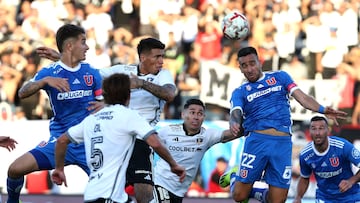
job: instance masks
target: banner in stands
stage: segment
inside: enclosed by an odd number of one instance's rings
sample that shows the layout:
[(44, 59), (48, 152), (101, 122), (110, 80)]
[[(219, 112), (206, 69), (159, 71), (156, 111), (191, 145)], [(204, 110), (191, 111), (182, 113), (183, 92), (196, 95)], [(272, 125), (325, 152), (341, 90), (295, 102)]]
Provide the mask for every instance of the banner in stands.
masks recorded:
[[(226, 108), (230, 108), (230, 100), (232, 92), (235, 88), (239, 87), (245, 78), (238, 68), (226, 66), (216, 62), (203, 62), (201, 65), (201, 77), (202, 89), (200, 98), (207, 103), (217, 105)], [(300, 81), (297, 81), (298, 86), (306, 93), (313, 96), (324, 106), (331, 106), (336, 108), (341, 98), (340, 95), (340, 84), (335, 80), (304, 80)], [(309, 118), (314, 113), (305, 109), (291, 97), (290, 102), (292, 115), (292, 119), (301, 121)]]

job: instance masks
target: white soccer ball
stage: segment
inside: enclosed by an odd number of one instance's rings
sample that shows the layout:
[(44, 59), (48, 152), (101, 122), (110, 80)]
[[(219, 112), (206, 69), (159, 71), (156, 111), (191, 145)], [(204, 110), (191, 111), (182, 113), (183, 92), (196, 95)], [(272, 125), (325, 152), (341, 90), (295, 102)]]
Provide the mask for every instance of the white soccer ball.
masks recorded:
[(250, 26), (248, 21), (245, 15), (235, 11), (228, 14), (224, 17), (221, 23), (221, 28), (225, 37), (229, 39), (236, 40), (242, 40), (244, 39), (249, 35), (250, 31)]

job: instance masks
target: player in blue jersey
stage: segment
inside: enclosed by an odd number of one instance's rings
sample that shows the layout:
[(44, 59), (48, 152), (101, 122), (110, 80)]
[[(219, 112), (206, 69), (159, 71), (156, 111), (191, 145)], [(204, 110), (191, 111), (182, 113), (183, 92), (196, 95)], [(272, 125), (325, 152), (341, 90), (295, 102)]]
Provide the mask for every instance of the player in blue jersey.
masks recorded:
[[(115, 65), (108, 68), (104, 68), (100, 69), (100, 74), (104, 77), (108, 77), (115, 73), (124, 73), (130, 76), (131, 80), (131, 95), (129, 107), (138, 111), (140, 115), (144, 117), (153, 127), (159, 122), (165, 103), (173, 100), (176, 95), (176, 86), (169, 70), (163, 69), (163, 61), (165, 45), (157, 39), (149, 37), (141, 39), (137, 47), (137, 51), (139, 56), (139, 64), (128, 65), (124, 64)], [(131, 159), (128, 167), (127, 180), (127, 185), (134, 187), (135, 198), (138, 203), (147, 203), (154, 201), (153, 192), (153, 182), (152, 169), (153, 155), (152, 150), (146, 142), (137, 138)], [(36, 52), (41, 56), (51, 60), (55, 60), (60, 56), (56, 51), (46, 47), (39, 47)]]
[(352, 164), (359, 168), (360, 166), (360, 151), (354, 147), (354, 145), (345, 139), (334, 136), (329, 136), (329, 128), (327, 119), (320, 116), (314, 116), (310, 122), (309, 130), (312, 140), (312, 141), (304, 147), (300, 154), (300, 170), (301, 176), (297, 188), (297, 195), (293, 202), (296, 203), (300, 203), (303, 196), (308, 188), (310, 175), (313, 173), (315, 176), (317, 184), (316, 197), (316, 202), (333, 203), (343, 202), (350, 203), (360, 202), (360, 193), (359, 186), (360, 174), (359, 169), (354, 173), (352, 168)]
[[(89, 64), (81, 62), (85, 59), (85, 53), (89, 48), (86, 42), (86, 36), (83, 28), (70, 24), (66, 24), (59, 28), (56, 34), (56, 38), (57, 46), (61, 54), (60, 60), (42, 69), (28, 82), (19, 90), (19, 98), (25, 98), (41, 90), (45, 90), (49, 98), (54, 116), (50, 121), (50, 138), (46, 143), (42, 143), (33, 149), (18, 158), (9, 166), (7, 179), (8, 203), (18, 203), (20, 192), (24, 182), (24, 175), (40, 170), (49, 170), (54, 168), (55, 164), (54, 154), (55, 144), (58, 136), (65, 132), (68, 128), (81, 122), (84, 118), (90, 114), (89, 103), (93, 104), (97, 100), (101, 100), (102, 96), (101, 83), (102, 79), (97, 69), (92, 68)], [(89, 170), (86, 163), (85, 156), (85, 152), (83, 144), (71, 144), (65, 159), (65, 165), (74, 164), (78, 165), (89, 175)], [(90, 107), (96, 109), (101, 106), (100, 104)]]
[[(246, 137), (245, 141), (239, 169), (234, 173), (227, 173), (220, 180), (225, 187), (224, 178), (232, 175), (230, 186), (233, 199), (238, 202), (245, 201), (250, 197), (254, 197), (264, 202), (278, 203), (285, 202), (287, 197), (290, 182), (292, 165), (291, 160), (292, 152), (291, 131), (292, 122), (290, 113), (289, 96), (293, 97), (305, 108), (315, 112), (319, 112), (333, 119), (337, 123), (336, 118), (342, 118), (347, 113), (328, 107), (323, 107), (312, 97), (300, 90), (289, 75), (285, 71), (267, 72), (262, 72), (262, 66), (255, 48), (251, 47), (246, 47), (239, 50), (238, 55), (239, 66), (247, 81), (233, 91), (231, 99), (230, 120), (230, 129), (234, 135), (243, 133)], [(269, 186), (268, 190), (253, 189), (253, 183), (261, 178), (262, 177)], [(229, 178), (225, 182), (229, 184)]]

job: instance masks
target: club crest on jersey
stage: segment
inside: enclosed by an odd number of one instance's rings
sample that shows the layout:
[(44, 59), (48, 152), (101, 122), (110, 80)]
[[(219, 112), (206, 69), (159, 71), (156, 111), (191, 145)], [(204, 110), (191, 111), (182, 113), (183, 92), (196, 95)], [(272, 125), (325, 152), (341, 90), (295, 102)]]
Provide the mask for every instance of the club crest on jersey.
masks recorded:
[(87, 86), (92, 86), (93, 84), (93, 75), (86, 75), (82, 76), (84, 77), (84, 82), (85, 82)]
[(240, 175), (242, 178), (246, 178), (248, 175), (248, 170), (244, 169), (241, 169), (240, 174)]
[(360, 157), (360, 151), (358, 149), (354, 148), (353, 148), (352, 152), (352, 156), (356, 159), (359, 159)]
[(272, 78), (266, 80), (266, 83), (269, 85), (275, 85), (277, 82), (275, 78), (274, 77), (270, 77)]
[(38, 145), (38, 147), (42, 147), (41, 148), (46, 146), (48, 143), (47, 141), (41, 141)]
[(246, 88), (247, 91), (250, 91), (252, 89), (250, 85), (247, 85)]
[(203, 138), (197, 138), (196, 141), (197, 144), (201, 144), (203, 142)]
[(333, 158), (329, 158), (329, 160), (331, 164), (331, 166), (336, 167), (340, 166), (339, 165), (339, 158), (337, 157), (331, 157)]

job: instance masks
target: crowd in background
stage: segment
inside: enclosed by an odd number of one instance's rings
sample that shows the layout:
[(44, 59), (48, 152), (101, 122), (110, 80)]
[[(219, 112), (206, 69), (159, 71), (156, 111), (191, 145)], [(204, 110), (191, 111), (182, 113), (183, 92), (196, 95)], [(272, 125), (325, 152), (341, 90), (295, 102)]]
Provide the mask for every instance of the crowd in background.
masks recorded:
[[(17, 97), (17, 90), (40, 69), (52, 62), (46, 59), (41, 59), (34, 50), (41, 45), (57, 49), (55, 41), (55, 31), (66, 22), (80, 25), (86, 29), (88, 49), (86, 61), (96, 68), (106, 68), (115, 64), (130, 64), (139, 62), (135, 46), (143, 36), (152, 36), (158, 38), (166, 45), (164, 67), (171, 71), (178, 87), (178, 95), (174, 101), (167, 105), (163, 118), (172, 119), (179, 119), (182, 102), (190, 98), (198, 98), (201, 91), (201, 61), (216, 61), (224, 65), (237, 68), (237, 52), (241, 47), (249, 45), (257, 48), (265, 71), (280, 70), (287, 71), (295, 81), (310, 79), (331, 79), (339, 81), (343, 90), (338, 108), (348, 112), (350, 117), (344, 123), (360, 125), (360, 49), (359, 42), (360, 0), (355, 0), (0, 0), (0, 120), (25, 120), (48, 119), (52, 116), (50, 104), (45, 94), (39, 93), (22, 100)], [(232, 41), (223, 37), (220, 25), (222, 19), (228, 12), (237, 11), (245, 14), (250, 23), (251, 33), (245, 41)], [(210, 109), (217, 109), (209, 105)]]
[[(0, 5), (0, 63), (0, 98), (1, 120), (30, 119), (47, 119), (51, 117), (50, 105), (45, 95), (40, 93), (20, 101), (17, 96), (17, 91), (21, 85), (34, 76), (37, 71), (50, 62), (39, 58), (34, 51), (38, 46), (46, 46), (57, 49), (54, 36), (58, 27), (65, 23), (71, 23), (83, 26), (86, 30), (89, 48), (86, 60), (96, 68), (105, 68), (115, 64), (129, 64), (138, 62), (135, 46), (142, 36), (153, 36), (159, 38), (166, 46), (164, 66), (172, 72), (178, 88), (178, 96), (166, 109), (164, 118), (179, 118), (179, 109), (183, 100), (193, 97), (199, 97), (201, 86), (200, 74), (202, 61), (210, 60), (237, 68), (236, 54), (240, 47), (250, 45), (258, 49), (265, 70), (285, 70), (296, 80), (320, 78), (327, 79), (336, 78), (344, 83), (344, 98), (338, 107), (354, 115), (348, 123), (358, 124), (360, 112), (360, 98), (358, 94), (360, 87), (359, 11), (360, 5), (359, 0), (186, 0), (1, 0)], [(232, 41), (223, 37), (220, 25), (221, 19), (232, 10), (244, 13), (250, 22), (251, 32), (245, 41)]]

